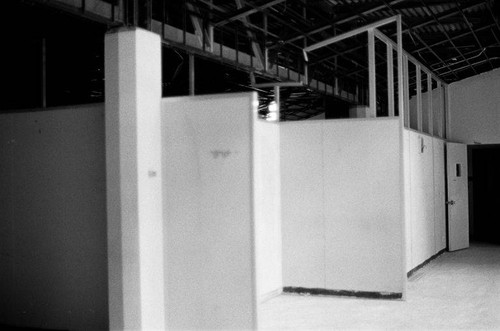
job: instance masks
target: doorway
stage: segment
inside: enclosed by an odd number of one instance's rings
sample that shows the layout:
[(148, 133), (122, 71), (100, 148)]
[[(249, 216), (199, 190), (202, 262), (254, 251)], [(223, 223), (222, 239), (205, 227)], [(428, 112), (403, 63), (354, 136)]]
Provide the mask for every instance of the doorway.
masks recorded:
[(491, 243), (500, 245), (500, 174), (500, 144), (494, 145), (473, 145), (468, 147), (469, 179), (469, 232), (471, 241)]

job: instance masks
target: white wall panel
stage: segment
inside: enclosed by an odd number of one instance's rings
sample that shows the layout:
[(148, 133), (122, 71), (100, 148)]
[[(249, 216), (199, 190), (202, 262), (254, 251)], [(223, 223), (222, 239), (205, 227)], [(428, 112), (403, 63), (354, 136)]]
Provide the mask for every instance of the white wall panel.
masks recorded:
[(243, 94), (174, 98), (164, 99), (162, 119), (163, 137), (163, 175), (164, 204), (166, 228), (165, 238), (167, 289), (166, 297), (167, 313), (167, 327), (175, 329), (248, 329), (256, 327), (256, 302), (254, 262), (252, 160), (252, 118), (254, 94)]
[(412, 253), (412, 227), (411, 198), (411, 177), (410, 172), (411, 168), (410, 151), (410, 131), (405, 129), (403, 132), (403, 141), (404, 167), (404, 171), (405, 175), (404, 180), (405, 200), (405, 219), (406, 223), (405, 228), (406, 252), (406, 272), (412, 269), (413, 262)]
[(416, 132), (410, 131), (410, 150), (411, 202), (412, 261), (412, 268), (423, 262), (434, 254), (435, 250), (434, 245), (434, 206), (433, 145), (431, 137)]
[(436, 253), (446, 248), (446, 191), (445, 162), (445, 143), (442, 139), (433, 138), (434, 166), (434, 224), (435, 228), (434, 232), (435, 238), (435, 253)]
[(404, 292), (403, 242), (403, 216), (401, 212), (401, 150), (400, 123), (398, 118), (385, 119), (282, 123), (281, 127), (282, 165), (283, 249), (284, 286), (382, 292)]
[(282, 253), (281, 220), (280, 171), (280, 127), (278, 123), (261, 120), (255, 120), (254, 125), (254, 130), (253, 134), (254, 146), (253, 152), (254, 176), (253, 180), (255, 201), (254, 205), (255, 225), (255, 238), (257, 285), (257, 294), (260, 300), (264, 300), (281, 292), (283, 286), (282, 281)]
[(367, 121), (324, 121), (324, 194), (326, 288), (334, 289), (402, 293), (403, 289), (402, 225), (401, 205), (402, 201), (400, 190), (402, 184), (400, 152), (400, 125), (399, 118)]
[(472, 144), (472, 143), (479, 142), (483, 144), (500, 144), (500, 69), (496, 69), (489, 72), (478, 75), (450, 84), (448, 89), (450, 103), (449, 107), (450, 111), (451, 140)]
[(323, 184), (324, 180), (323, 163), (322, 131), (323, 121), (306, 121), (302, 122), (285, 122), (280, 124), (281, 136), (282, 222), (283, 244), (283, 285), (288, 286), (318, 288), (325, 288), (323, 199)]
[(406, 197), (407, 223), (406, 233), (407, 243), (407, 271), (410, 271), (446, 247), (445, 176), (445, 156), (444, 152), (445, 146), (443, 139), (435, 138), (410, 130), (404, 130), (405, 140), (405, 158), (408, 169), (405, 180), (407, 191)]

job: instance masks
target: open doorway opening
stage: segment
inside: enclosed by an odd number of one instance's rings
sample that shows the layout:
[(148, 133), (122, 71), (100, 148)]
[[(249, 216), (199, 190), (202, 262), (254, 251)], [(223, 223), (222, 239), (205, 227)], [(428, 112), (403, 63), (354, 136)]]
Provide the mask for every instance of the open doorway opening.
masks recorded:
[(470, 240), (477, 242), (486, 242), (500, 245), (500, 189), (500, 170), (500, 144), (494, 145), (473, 145), (468, 147), (469, 179), (469, 226)]

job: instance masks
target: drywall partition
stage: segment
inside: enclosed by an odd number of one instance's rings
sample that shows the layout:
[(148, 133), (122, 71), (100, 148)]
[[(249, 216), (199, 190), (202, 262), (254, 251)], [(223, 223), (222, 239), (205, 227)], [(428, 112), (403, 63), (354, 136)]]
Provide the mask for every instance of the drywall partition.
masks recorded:
[(449, 104), (450, 114), (449, 123), (451, 131), (450, 140), (471, 144), (475, 143), (490, 144), (500, 144), (500, 69), (496, 69), (489, 72), (478, 75), (450, 84), (448, 88), (449, 96)]
[(283, 281), (285, 287), (300, 287), (383, 293), (403, 293), (405, 288), (404, 265), (404, 213), (401, 189), (403, 184), (402, 157), (402, 124), (399, 118), (380, 118), (376, 119), (355, 119), (281, 123), (281, 140), (282, 152), (281, 165), (282, 181)]
[(323, 121), (304, 121), (300, 122), (284, 122), (280, 124), (281, 160), (281, 188), (282, 210), (283, 266), (283, 286), (289, 286), (315, 288), (325, 288), (325, 251), (324, 236), (325, 230), (323, 192), (324, 175), (323, 166)]
[(257, 296), (261, 302), (282, 292), (282, 252), (281, 213), (280, 160), (280, 128), (279, 123), (256, 119), (253, 126), (253, 172), (255, 232), (255, 245), (257, 288)]
[(434, 252), (438, 253), (446, 248), (446, 184), (445, 161), (445, 141), (438, 138), (433, 138), (434, 168), (434, 231), (435, 247)]
[(411, 239), (412, 251), (412, 268), (421, 263), (434, 254), (434, 204), (433, 145), (431, 136), (409, 131), (410, 169), (411, 193), (410, 204), (412, 241)]
[(108, 300), (107, 265), (105, 148), (104, 137), (104, 108), (102, 104), (96, 104), (3, 114), (0, 115), (0, 220), (0, 324), (47, 329), (95, 330), (108, 328)]
[[(279, 162), (276, 153), (279, 149), (278, 125), (271, 123), (257, 122), (257, 98), (255, 93), (233, 94), (163, 99), (162, 108), (163, 175), (165, 234), (165, 272), (167, 279), (166, 303), (167, 307), (167, 327), (175, 329), (250, 329), (256, 327), (257, 291), (273, 291), (281, 286), (279, 240), (280, 236), (279, 229), (279, 174)], [(268, 279), (256, 275), (256, 269), (267, 273)], [(272, 231), (260, 237), (258, 231)], [(266, 261), (264, 256), (256, 257), (256, 253), (266, 255), (270, 260)], [(256, 184), (256, 179), (269, 182)], [(270, 139), (269, 146), (265, 146), (266, 139)], [(256, 249), (255, 243), (263, 244)]]
[(405, 129), (403, 133), (406, 178), (405, 176), (406, 200), (405, 206), (406, 212), (406, 252), (407, 260), (406, 271), (410, 271), (421, 264), (446, 247), (446, 222), (445, 199), (445, 144), (443, 140), (411, 130)]

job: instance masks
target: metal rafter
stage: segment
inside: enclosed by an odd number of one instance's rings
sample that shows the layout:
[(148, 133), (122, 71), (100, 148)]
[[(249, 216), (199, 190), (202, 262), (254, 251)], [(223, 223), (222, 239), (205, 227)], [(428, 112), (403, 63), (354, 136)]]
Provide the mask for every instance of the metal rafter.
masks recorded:
[[(401, 32), (405, 33), (409, 33), (413, 30), (421, 28), (436, 21), (432, 18), (413, 25), (409, 25), (405, 23), (402, 23), (407, 27)], [(445, 12), (435, 15), (440, 19), (444, 19), (453, 16), (457, 15), (457, 11), (452, 9)], [(468, 10), (484, 5), (484, 0), (480, 0), (463, 8), (464, 10)], [(324, 61), (328, 61), (337, 55), (329, 55), (314, 62), (314, 64), (320, 63)], [(395, 12), (397, 11), (392, 8), (393, 2), (384, 1), (384, 8), (386, 7)], [(342, 54), (346, 54), (360, 49), (363, 47), (356, 47), (342, 52)], [(418, 52), (429, 47), (426, 46), (422, 48), (413, 52)], [(364, 17), (360, 13), (360, 17)], [(395, 34), (391, 35), (394, 36)]]
[[(451, 39), (454, 40), (470, 35), (472, 32), (468, 31), (457, 35), (451, 36)], [(477, 28), (475, 28), (475, 31), (477, 32), (488, 29), (496, 25), (494, 24), (488, 24), (488, 25)], [(429, 47), (434, 47), (448, 42), (447, 38), (429, 45)], [(422, 47), (417, 49), (411, 50), (414, 52), (421, 52), (421, 51), (426, 49), (426, 47)]]
[[(485, 49), (482, 44), (474, 30), (472, 25), (466, 16), (462, 9), (460, 4), (458, 0), (455, 0), (457, 8), (459, 9), (459, 11), (466, 23), (473, 36), (479, 47), (483, 50), (485, 50)], [(487, 52), (482, 53), (484, 54), (491, 67), (492, 70), (494, 67), (490, 59), (486, 53)]]
[[(419, 40), (419, 42), (423, 44), (437, 59), (451, 70), (446, 62), (430, 47), (427, 44), (418, 34), (414, 33), (415, 37)], [(392, 14), (398, 14), (400, 13), (393, 8), (392, 8), (391, 4), (386, 1), (387, 0), (383, 0), (383, 1), (388, 9), (394, 13)], [(412, 29), (411, 27), (407, 27), (408, 32), (409, 31), (413, 30)], [(423, 63), (429, 68), (431, 67), (427, 63)], [(455, 74), (455, 76), (458, 80), (459, 76)], [(420, 56), (421, 60), (424, 60), (421, 58)], [(422, 0), (419, 1), (422, 2)]]
[(427, 10), (432, 16), (441, 28), (441, 31), (446, 37), (450, 43), (455, 49), (462, 58), (464, 58), (476, 75), (477, 71), (474, 67), (466, 58), (455, 44), (446, 31), (446, 30), (442, 24), (431, 9), (429, 7), (423, 0), (419, 0), (420, 2)]
[(287, 0), (273, 0), (271, 1), (267, 1), (264, 3), (257, 6), (249, 6), (240, 9), (231, 14), (227, 17), (215, 23), (214, 22), (214, 26), (221, 26), (230, 22), (241, 19), (242, 18), (257, 12), (276, 5), (285, 1)]
[[(324, 31), (328, 29), (351, 21), (363, 15), (367, 15), (368, 14), (379, 10), (385, 7), (385, 5), (379, 5), (362, 11), (358, 13), (344, 17), (330, 24), (320, 26), (313, 29), (309, 31), (283, 41), (281, 44), (288, 44), (301, 39), (309, 37), (314, 34)], [(407, 0), (392, 0), (390, 4), (396, 4)]]

